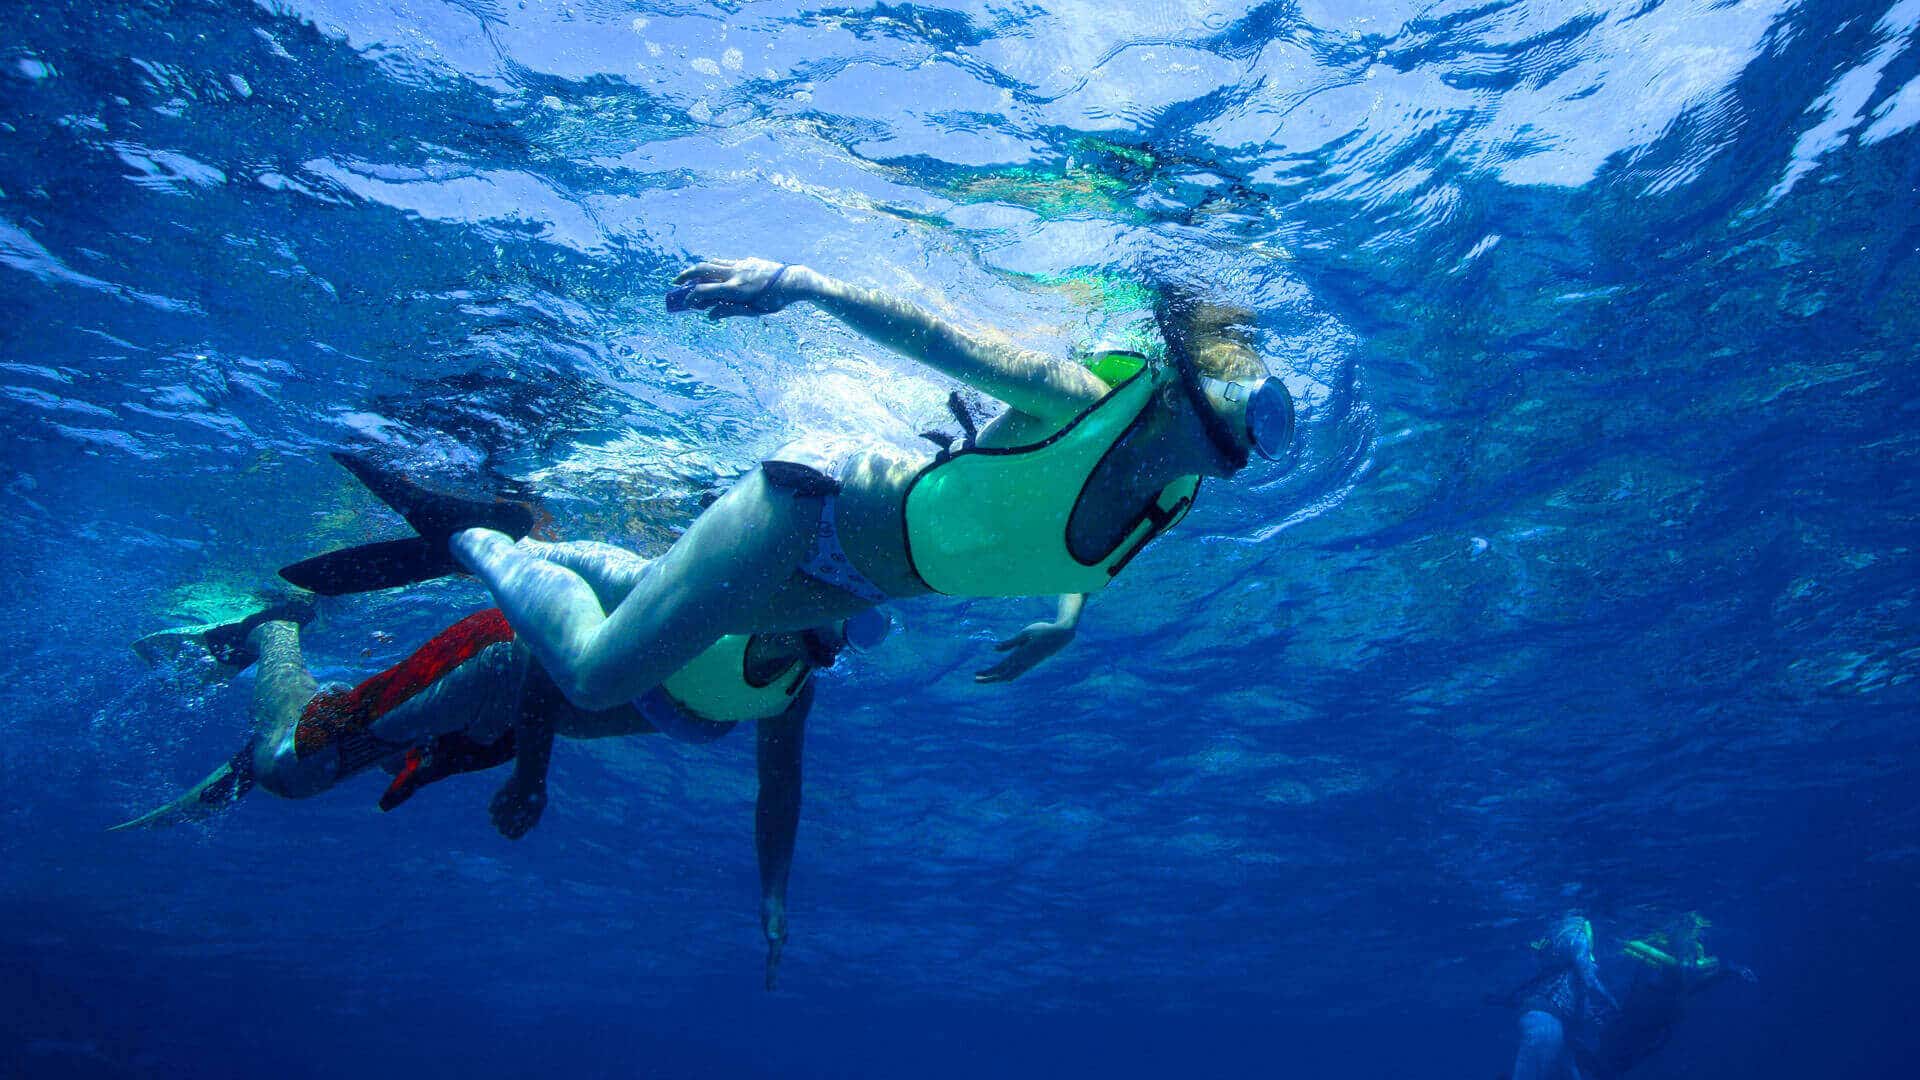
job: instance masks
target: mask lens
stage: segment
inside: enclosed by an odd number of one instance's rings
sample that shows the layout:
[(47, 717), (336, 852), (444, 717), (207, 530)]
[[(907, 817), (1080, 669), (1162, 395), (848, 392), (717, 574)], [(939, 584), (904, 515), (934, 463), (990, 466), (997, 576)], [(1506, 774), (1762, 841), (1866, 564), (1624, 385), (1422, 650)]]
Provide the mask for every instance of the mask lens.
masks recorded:
[(847, 619), (843, 625), (843, 635), (847, 643), (854, 648), (862, 651), (874, 648), (886, 639), (892, 628), (891, 618), (885, 613), (877, 609), (868, 609)]
[(1246, 409), (1246, 425), (1249, 439), (1256, 451), (1264, 458), (1275, 461), (1286, 460), (1291, 447), (1294, 422), (1294, 412), (1291, 397), (1279, 379), (1268, 377), (1261, 380), (1250, 392)]

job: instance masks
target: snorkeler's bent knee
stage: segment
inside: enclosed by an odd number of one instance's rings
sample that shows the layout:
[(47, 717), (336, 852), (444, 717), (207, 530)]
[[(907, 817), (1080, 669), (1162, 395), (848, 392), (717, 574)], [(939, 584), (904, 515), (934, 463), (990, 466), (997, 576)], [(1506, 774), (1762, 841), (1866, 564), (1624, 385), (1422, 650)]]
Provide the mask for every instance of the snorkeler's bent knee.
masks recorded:
[(596, 711), (623, 703), (620, 697), (597, 686), (587, 677), (593, 666), (587, 661), (599, 629), (609, 616), (592, 586), (570, 568), (545, 560), (516, 544), (509, 536), (492, 530), (476, 528), (454, 534), (449, 545), (455, 558), (474, 573), (493, 595), (527, 647), (532, 650), (564, 696), (576, 706)]
[[(630, 592), (610, 611), (603, 607), (593, 588), (574, 571), (529, 555), (503, 534), (477, 529), (454, 534), (452, 552), (488, 588), (517, 632), (571, 704), (592, 711), (615, 707), (651, 689), (725, 634), (763, 629), (769, 600), (793, 574), (811, 538), (819, 506), (770, 485), (757, 471), (744, 478), (694, 520), (673, 546), (636, 576)], [(782, 613), (797, 627), (818, 623), (824, 611), (807, 608)]]
[(264, 789), (286, 799), (308, 798), (330, 788), (338, 777), (337, 749), (329, 747), (301, 758), (296, 749), (295, 734), (303, 711), (317, 690), (317, 684), (304, 665), (296, 625), (290, 622), (274, 621), (262, 624), (249, 635), (249, 643), (258, 651), (257, 680), (250, 708), (253, 727), (252, 760), (255, 781)]
[(1562, 1026), (1559, 1020), (1551, 1014), (1535, 1010), (1525, 1013), (1519, 1020), (1522, 1041), (1530, 1043), (1559, 1045), (1563, 1038)]
[(1559, 1071), (1564, 1043), (1564, 1032), (1560, 1021), (1550, 1014), (1538, 1011), (1529, 1011), (1520, 1018), (1520, 1043), (1510, 1080), (1553, 1080), (1563, 1074)]

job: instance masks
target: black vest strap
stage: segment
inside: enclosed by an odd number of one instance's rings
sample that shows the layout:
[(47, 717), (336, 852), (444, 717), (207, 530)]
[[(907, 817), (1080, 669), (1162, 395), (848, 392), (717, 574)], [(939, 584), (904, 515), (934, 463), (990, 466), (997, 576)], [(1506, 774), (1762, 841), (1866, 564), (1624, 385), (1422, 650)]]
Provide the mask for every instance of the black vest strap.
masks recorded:
[(935, 430), (921, 433), (921, 437), (933, 443), (940, 448), (936, 463), (974, 446), (977, 441), (977, 424), (960, 393), (953, 390), (947, 401), (947, 408), (962, 429), (963, 435), (957, 438), (949, 433)]

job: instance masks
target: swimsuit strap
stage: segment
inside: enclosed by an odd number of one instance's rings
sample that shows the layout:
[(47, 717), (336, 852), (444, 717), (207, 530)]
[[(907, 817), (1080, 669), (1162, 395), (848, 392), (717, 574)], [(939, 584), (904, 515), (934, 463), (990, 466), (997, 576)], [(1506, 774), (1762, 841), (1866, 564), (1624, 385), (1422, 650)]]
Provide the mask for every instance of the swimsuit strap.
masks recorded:
[(836, 518), (837, 496), (823, 497), (820, 516), (807, 557), (799, 568), (801, 573), (874, 604), (884, 603), (889, 598), (885, 592), (856, 568), (847, 555), (839, 539)]

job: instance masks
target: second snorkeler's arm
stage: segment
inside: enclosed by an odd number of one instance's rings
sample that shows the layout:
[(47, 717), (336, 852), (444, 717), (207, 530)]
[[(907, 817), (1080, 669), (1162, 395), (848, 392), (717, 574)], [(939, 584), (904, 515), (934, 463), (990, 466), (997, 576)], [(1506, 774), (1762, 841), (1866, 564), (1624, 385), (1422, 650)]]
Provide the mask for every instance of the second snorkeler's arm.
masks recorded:
[(508, 839), (518, 839), (532, 829), (542, 816), (547, 799), (547, 779), (555, 733), (555, 712), (566, 705), (558, 687), (537, 663), (529, 662), (527, 675), (521, 686), (512, 728), (514, 740), (514, 763), (512, 771), (490, 801), (489, 814), (497, 830)]
[(1055, 619), (1050, 622), (1038, 622), (1031, 624), (1013, 637), (997, 643), (995, 649), (1010, 654), (991, 667), (975, 674), (976, 683), (994, 683), (1011, 681), (1061, 650), (1073, 640), (1087, 598), (1086, 594), (1063, 594), (1058, 599)]
[(772, 991), (787, 935), (785, 904), (788, 878), (797, 835), (802, 795), (802, 757), (806, 718), (812, 703), (814, 689), (810, 683), (784, 715), (758, 723), (756, 752), (759, 789), (756, 807), (755, 838), (762, 892), (761, 921), (768, 948), (765, 973), (765, 987)]
[[(513, 724), (515, 748), (514, 769), (491, 800), (488, 811), (499, 833), (515, 840), (533, 828), (545, 809), (547, 790), (547, 778), (555, 732), (554, 713), (565, 706), (565, 697), (544, 669), (534, 661), (523, 684)], [(573, 571), (589, 585), (604, 608), (611, 610), (632, 590), (649, 561), (615, 545), (589, 541), (546, 542), (523, 537), (515, 546), (529, 555)]]

